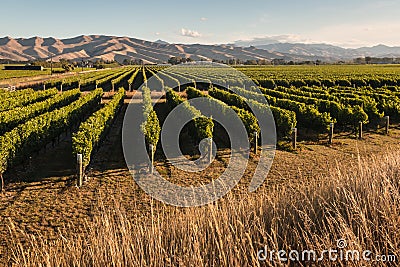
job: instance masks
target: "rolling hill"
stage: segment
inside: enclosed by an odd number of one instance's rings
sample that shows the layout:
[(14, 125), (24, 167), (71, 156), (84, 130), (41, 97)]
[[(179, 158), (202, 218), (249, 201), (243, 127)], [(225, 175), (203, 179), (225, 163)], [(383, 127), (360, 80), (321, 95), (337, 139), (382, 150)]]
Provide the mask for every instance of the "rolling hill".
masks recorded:
[(278, 43), (260, 44), (242, 43), (213, 45), (195, 44), (173, 44), (160, 40), (154, 42), (127, 37), (123, 37), (99, 35), (82, 35), (76, 37), (65, 39), (35, 37), (27, 38), (16, 38), (6, 37), (0, 38), (0, 59), (19, 61), (26, 61), (38, 59), (48, 60), (52, 57), (55, 62), (62, 58), (75, 61), (100, 59), (107, 60), (115, 60), (121, 63), (124, 59), (133, 60), (142, 60), (146, 63), (166, 63), (170, 57), (178, 56), (183, 57), (190, 57), (195, 60), (221, 60), (225, 61), (230, 59), (251, 60), (271, 60), (276, 58), (295, 61), (310, 60), (334, 61), (364, 56), (394, 57), (400, 55), (400, 47), (391, 47), (380, 45), (369, 48), (348, 49), (326, 44)]

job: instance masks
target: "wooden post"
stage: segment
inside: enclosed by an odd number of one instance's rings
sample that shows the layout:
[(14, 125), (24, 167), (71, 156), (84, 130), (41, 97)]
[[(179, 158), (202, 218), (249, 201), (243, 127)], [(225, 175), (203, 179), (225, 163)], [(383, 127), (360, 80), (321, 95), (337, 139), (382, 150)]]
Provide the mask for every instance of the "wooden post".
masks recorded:
[(0, 175), (1, 183), (1, 189), (0, 193), (3, 193), (4, 191), (4, 186), (5, 188), (4, 184), (4, 180), (2, 172)]
[(334, 127), (334, 123), (330, 123), (329, 139), (328, 143), (331, 144), (333, 143)]
[(363, 122), (361, 121), (359, 122), (358, 133), (358, 139), (362, 139), (363, 137)]
[(43, 85), (43, 90), (46, 90), (46, 86), (44, 82)]
[(131, 91), (131, 83), (129, 83), (129, 91)]
[(212, 153), (213, 143), (212, 138), (209, 138), (209, 164), (213, 163), (212, 162)]
[(77, 186), (80, 187), (82, 186), (83, 182), (83, 158), (82, 154), (77, 154)]
[(385, 116), (385, 131), (386, 135), (389, 135), (390, 118), (389, 116)]
[(257, 154), (258, 148), (258, 132), (254, 132), (254, 153)]
[(150, 150), (151, 158), (150, 173), (153, 174), (154, 172), (154, 145), (150, 144), (149, 146)]
[(294, 150), (297, 149), (297, 128), (292, 128), (292, 147)]
[(115, 86), (113, 82), (112, 84), (112, 92), (114, 92), (114, 86)]
[(98, 84), (96, 82), (95, 87), (96, 90), (98, 88)]

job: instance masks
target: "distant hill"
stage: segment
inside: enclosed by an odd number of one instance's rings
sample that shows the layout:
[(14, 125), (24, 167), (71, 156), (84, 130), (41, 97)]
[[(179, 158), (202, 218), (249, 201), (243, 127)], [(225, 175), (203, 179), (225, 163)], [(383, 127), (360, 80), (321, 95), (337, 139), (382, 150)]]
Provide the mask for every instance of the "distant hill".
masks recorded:
[(201, 44), (171, 44), (162, 40), (158, 40), (154, 42), (127, 37), (96, 35), (83, 35), (66, 39), (33, 37), (29, 38), (14, 38), (8, 37), (0, 38), (0, 59), (19, 61), (25, 61), (39, 59), (51, 59), (57, 61), (61, 58), (75, 61), (103, 59), (121, 62), (125, 59), (132, 60), (142, 60), (147, 63), (165, 63), (172, 56), (189, 57), (195, 60), (221, 60), (225, 61), (230, 59), (251, 60), (263, 59), (267, 60), (280, 59), (297, 61), (312, 60), (334, 61), (344, 59), (350, 59), (361, 56), (390, 57), (400, 56), (400, 47), (390, 47), (381, 45), (356, 49), (347, 49), (336, 46), (324, 44), (280, 43), (271, 43), (271, 39), (267, 44), (263, 44), (260, 40), (254, 45), (244, 43), (236, 44), (207, 45)]
[(280, 58), (285, 56), (280, 53), (275, 52), (271, 53), (265, 50), (252, 47), (245, 48), (230, 46), (232, 45), (172, 44), (160, 40), (153, 42), (127, 37), (106, 36), (100, 35), (83, 35), (77, 37), (65, 39), (47, 38), (36, 37), (28, 38), (18, 38), (14, 39), (9, 37), (0, 38), (0, 59), (17, 60), (24, 61), (38, 59), (48, 59), (52, 56), (55, 62), (61, 58), (78, 61), (83, 60), (95, 60), (101, 58), (105, 60), (115, 60), (121, 62), (125, 59), (138, 59), (148, 63), (163, 63), (167, 62), (169, 58), (175, 56), (186, 57), (190, 57), (195, 60), (226, 60), (237, 58), (242, 60), (255, 59), (263, 59)]
[(277, 52), (287, 54), (294, 56), (320, 57), (335, 61), (340, 60), (347, 60), (359, 57), (371, 56), (372, 57), (400, 57), (400, 47), (392, 47), (380, 44), (372, 47), (363, 47), (354, 49), (341, 47), (323, 43), (319, 44), (291, 43), (281, 42), (267, 38), (264, 41), (261, 37), (253, 41), (239, 41), (235, 42), (235, 45), (242, 46), (252, 46), (272, 52)]

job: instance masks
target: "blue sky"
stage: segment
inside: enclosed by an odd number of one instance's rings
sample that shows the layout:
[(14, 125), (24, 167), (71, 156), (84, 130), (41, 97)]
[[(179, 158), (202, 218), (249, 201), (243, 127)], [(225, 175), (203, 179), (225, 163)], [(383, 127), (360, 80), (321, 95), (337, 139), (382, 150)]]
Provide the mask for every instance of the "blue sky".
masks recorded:
[(23, 37), (39, 36), (46, 37), (50, 36), (60, 38), (71, 37), (83, 34), (102, 34), (134, 37), (149, 40), (163, 39), (169, 42), (186, 43), (229, 43), (238, 40), (250, 40), (254, 38), (268, 38), (282, 41), (314, 43), (312, 42), (322, 42), (349, 47), (369, 46), (379, 44), (400, 45), (400, 1), (386, 0), (381, 1), (357, 0), (315, 1), (311, 0), (293, 1), (282, 0), (278, 1), (261, 0), (247, 1), (218, 1), (214, 0), (190, 1), (170, 1), (146, 0), (136, 1), (100, 0), (96, 1), (72, 0), (68, 1), (30, 0), (2, 0), (0, 4), (1, 19), (0, 36)]

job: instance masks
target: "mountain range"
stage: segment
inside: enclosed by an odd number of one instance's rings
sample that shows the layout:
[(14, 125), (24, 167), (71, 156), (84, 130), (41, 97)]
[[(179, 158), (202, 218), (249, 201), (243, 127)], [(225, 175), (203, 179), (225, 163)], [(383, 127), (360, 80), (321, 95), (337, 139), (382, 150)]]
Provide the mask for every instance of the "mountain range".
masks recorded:
[(86, 60), (115, 60), (121, 63), (124, 59), (133, 60), (142, 60), (147, 63), (166, 63), (170, 57), (189, 57), (195, 60), (221, 60), (225, 61), (230, 59), (251, 60), (270, 60), (279, 58), (288, 61), (320, 60), (329, 62), (341, 60), (349, 60), (354, 58), (367, 56), (376, 57), (400, 57), (400, 47), (392, 47), (381, 45), (352, 49), (326, 44), (307, 44), (303, 43), (261, 42), (254, 43), (240, 41), (230, 44), (207, 45), (203, 44), (173, 44), (160, 40), (154, 42), (127, 37), (123, 37), (99, 35), (83, 35), (72, 38), (60, 39), (51, 37), (45, 38), (40, 37), (22, 38), (16, 38), (6, 37), (0, 38), (0, 60), (25, 61), (40, 59), (47, 60), (51, 58), (56, 61), (62, 58), (75, 61)]

